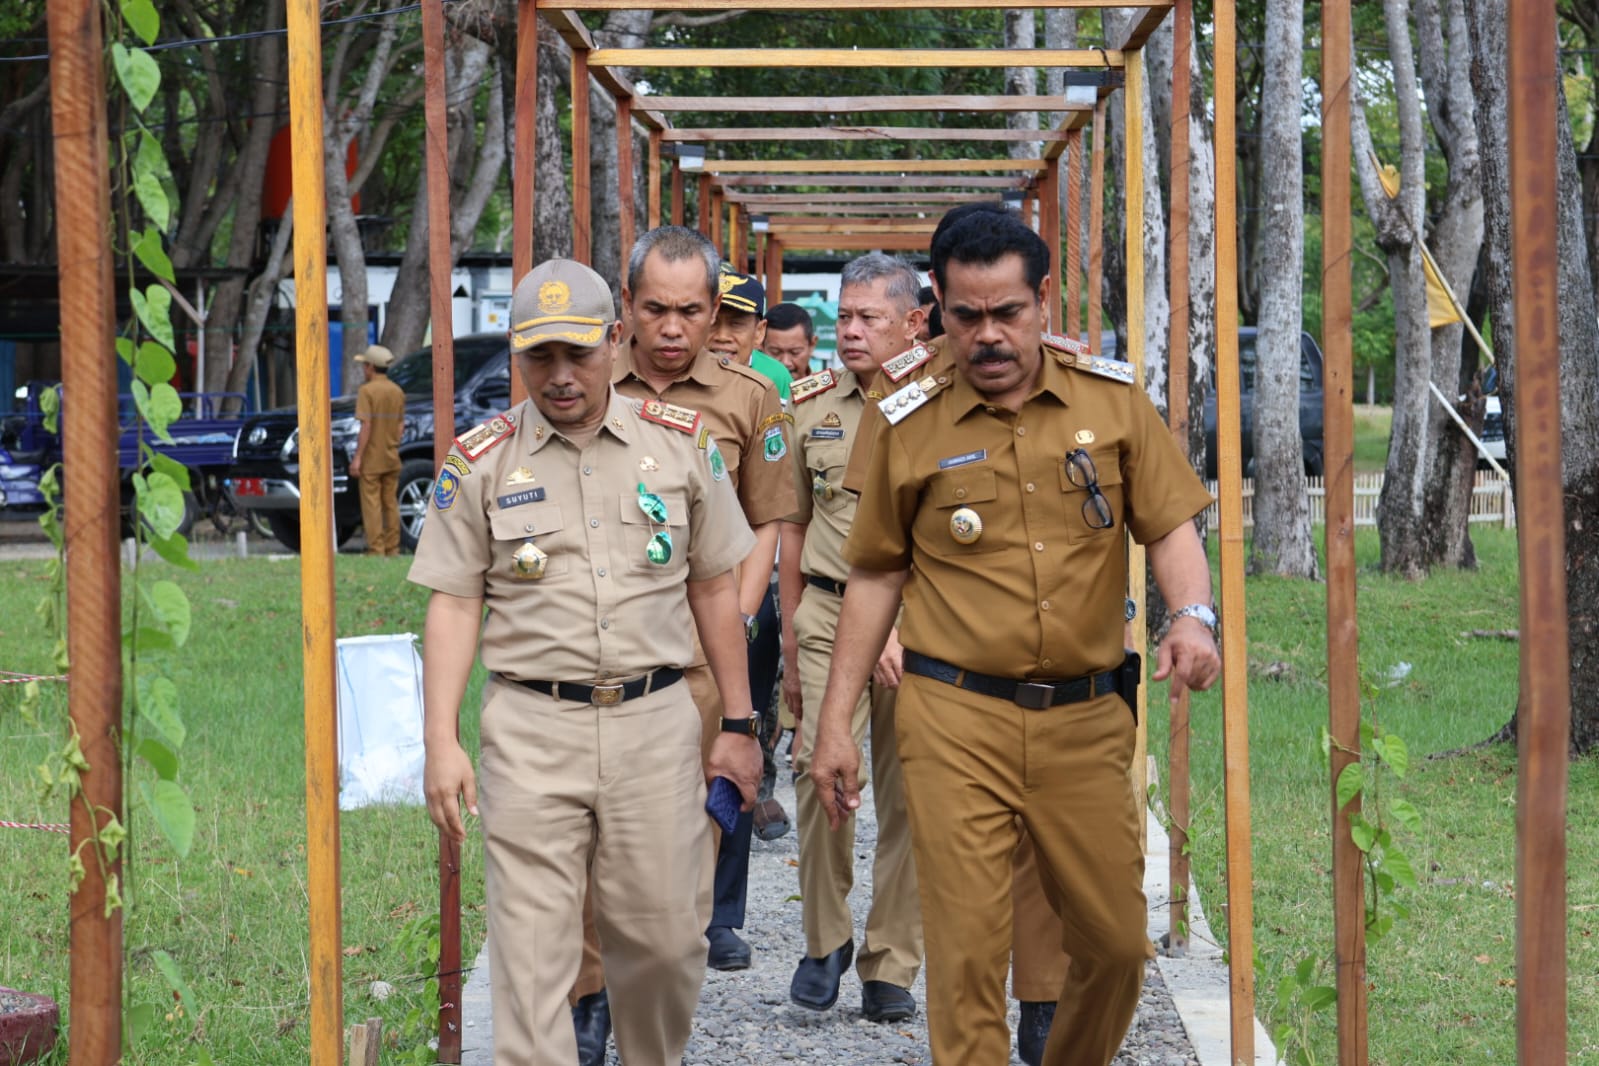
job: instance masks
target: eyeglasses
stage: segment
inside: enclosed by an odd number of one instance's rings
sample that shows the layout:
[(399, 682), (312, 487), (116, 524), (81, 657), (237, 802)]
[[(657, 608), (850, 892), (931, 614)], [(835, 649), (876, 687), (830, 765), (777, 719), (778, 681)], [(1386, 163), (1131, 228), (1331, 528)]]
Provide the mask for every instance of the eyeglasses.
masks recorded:
[(1099, 487), (1096, 467), (1088, 453), (1080, 448), (1067, 454), (1065, 458), (1067, 475), (1073, 485), (1087, 490), (1089, 494), (1082, 507), (1082, 512), (1085, 522), (1093, 529), (1109, 529), (1115, 521), (1108, 501)]
[[(637, 484), (637, 502), (642, 512), (651, 524), (663, 526), (667, 523), (669, 515), (666, 505), (660, 496), (648, 491), (642, 482)], [(663, 529), (653, 531), (646, 549), (646, 556), (651, 563), (657, 565), (666, 565), (672, 558), (673, 543), (669, 530)]]

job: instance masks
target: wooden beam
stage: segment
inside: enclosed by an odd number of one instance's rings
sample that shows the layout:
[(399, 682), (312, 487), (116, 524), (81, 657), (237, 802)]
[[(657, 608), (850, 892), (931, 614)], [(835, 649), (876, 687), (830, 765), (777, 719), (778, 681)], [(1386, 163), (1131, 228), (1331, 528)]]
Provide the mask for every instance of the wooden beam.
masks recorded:
[(927, 251), (929, 241), (926, 234), (813, 235), (798, 235), (791, 239), (787, 233), (777, 235), (785, 250), (800, 249), (818, 251), (832, 250), (837, 251)]
[[(95, 1065), (122, 1062), (123, 908), (107, 909), (111, 886), (121, 881), (123, 862), (100, 862), (96, 840), (112, 820), (127, 825), (121, 757), (124, 690), (121, 662), (120, 503), (117, 477), (89, 476), (66, 478), (63, 522), (67, 555), (65, 624), (71, 667), (67, 689), (70, 721), (89, 767), (80, 774), (81, 796), (68, 798), (71, 854), (83, 857), (84, 878), (69, 897), (70, 1062)], [(110, 354), (114, 345), (115, 290), (109, 183), (107, 94), (101, 5), (91, 0), (62, 0), (47, 6), (60, 309), (61, 356), (65, 390), (71, 397), (62, 414), (62, 443), (72, 470), (115, 471), (118, 448), (116, 378)], [(65, 867), (47, 867), (59, 878)]]
[(859, 95), (853, 96), (793, 97), (787, 96), (647, 96), (640, 99), (640, 104), (660, 113), (698, 112), (719, 115), (734, 113), (775, 113), (830, 114), (861, 112), (904, 112), (955, 111), (977, 113), (1078, 110), (1080, 105), (1065, 105), (1060, 97), (1035, 95)]
[(631, 98), (620, 98), (616, 101), (618, 114), (616, 127), (617, 145), (617, 176), (619, 195), (619, 218), (620, 252), (619, 277), (625, 277), (627, 258), (635, 239), (636, 217)]
[(312, 1066), (340, 1066), (343, 1056), (340, 855), (335, 638), (334, 530), (326, 269), (326, 228), (320, 4), (312, 0), (290, 0), (287, 6), (290, 117), (295, 231), (294, 256), (301, 555), (301, 620), (305, 757), (306, 845), (309, 951), (309, 1061)]
[(571, 142), (573, 259), (592, 266), (591, 167), (591, 125), (590, 120), (589, 67), (590, 51), (574, 46), (571, 58)]
[(796, 235), (838, 234), (905, 233), (920, 233), (931, 234), (939, 220), (930, 218), (923, 221), (866, 220), (848, 219), (830, 222), (817, 220), (809, 220), (772, 226), (773, 230), (779, 232), (787, 239)]
[[(1127, 360), (1133, 364), (1136, 387), (1142, 388), (1146, 378), (1144, 204), (1145, 164), (1143, 130), (1144, 86), (1142, 52), (1130, 52), (1127, 56), (1123, 105), (1125, 218), (1124, 249), (1126, 264)], [(1140, 684), (1130, 774), (1141, 831), (1146, 822), (1147, 794), (1147, 685)], [(1127, 596), (1142, 608), (1147, 602), (1145, 547), (1127, 538), (1128, 577)], [(1132, 625), (1131, 648), (1147, 662), (1148, 626)], [(1147, 622), (1147, 611), (1140, 614)]]
[[(550, 7), (542, 3), (538, 6), (545, 20), (562, 38), (572, 51), (593, 52), (595, 45), (592, 36), (573, 10)], [(638, 96), (637, 90), (628, 79), (608, 68), (601, 67), (592, 70), (595, 80), (616, 99)], [(635, 111), (635, 116), (647, 129), (664, 129), (666, 124), (663, 116), (648, 109), (641, 109)]]
[(751, 68), (774, 69), (813, 68), (834, 69), (997, 68), (1020, 66), (1098, 70), (1123, 66), (1123, 53), (1118, 50), (1080, 49), (990, 49), (792, 48), (596, 48), (589, 59), (593, 67), (620, 67), (653, 69), (676, 68)]
[[(732, 10), (782, 12), (798, 10), (822, 10), (846, 12), (917, 9), (972, 9), (972, 0), (918, 0), (912, 5), (899, 0), (672, 0), (659, 6), (644, 4), (642, 10), (718, 11)], [(1017, 3), (1007, 3), (1008, 7), (1027, 9), (1067, 8), (1094, 9), (1142, 6), (1123, 2), (1106, 2), (1102, 0), (1023, 0)], [(605, 11), (642, 9), (638, 0), (543, 0), (543, 4), (555, 5), (573, 11)], [(1170, 8), (1170, 3), (1155, 5), (1161, 9)]]
[[(1141, 49), (1173, 5), (1169, 2), (1160, 4), (1144, 7), (1140, 16), (1133, 21), (1121, 45), (1124, 50)], [(1124, 5), (1130, 7), (1136, 5)]]
[(1518, 752), (1516, 808), (1517, 1047), (1520, 1066), (1548, 1066), (1567, 1062), (1567, 798), (1571, 705), (1561, 411), (1560, 267), (1558, 245), (1557, 121), (1556, 12), (1553, 5), (1510, 0), (1507, 14), (1512, 285), (1515, 315), (1517, 431), (1516, 462), (1517, 526), (1520, 551), (1521, 687), (1516, 731)]
[(1049, 250), (1052, 265), (1050, 272), (1052, 291), (1047, 307), (1046, 328), (1056, 331), (1062, 321), (1061, 308), (1061, 294), (1064, 289), (1064, 271), (1062, 259), (1060, 215), (1059, 163), (1053, 165), (1045, 172), (1039, 194), (1040, 232)]
[(696, 209), (696, 219), (698, 231), (709, 238), (712, 230), (711, 213), (713, 209), (712, 198), (712, 179), (710, 174), (701, 172), (698, 178)]
[(1230, 988), (1231, 1062), (1254, 1062), (1253, 896), (1248, 735), (1248, 672), (1245, 615), (1240, 425), (1240, 376), (1238, 363), (1237, 242), (1230, 237), (1236, 232), (1236, 69), (1237, 55), (1236, 10), (1233, 4), (1220, 4), (1214, 9), (1214, 48), (1215, 224), (1216, 350), (1220, 552), (1222, 643), (1224, 794)]
[[(661, 223), (662, 178), (661, 131), (652, 130), (649, 139), (646, 209), (646, 229), (656, 229)], [(629, 251), (629, 246), (624, 246), (624, 275), (625, 273), (625, 258)]]
[(919, 210), (922, 205), (950, 205), (996, 198), (979, 192), (963, 193), (751, 193), (728, 192), (729, 199), (751, 206), (807, 205), (900, 205)]
[(1081, 328), (1081, 298), (1082, 276), (1081, 261), (1083, 142), (1081, 131), (1075, 130), (1069, 147), (1067, 161), (1068, 169), (1066, 195), (1066, 227), (1064, 261), (1061, 271), (1065, 280), (1065, 303), (1064, 326), (1068, 336), (1077, 337)]
[(1040, 172), (1045, 168), (1042, 159), (993, 159), (875, 160), (863, 159), (705, 160), (704, 172), (720, 175), (749, 174), (814, 174), (818, 173), (921, 174), (963, 174), (1001, 171)]
[(664, 141), (694, 143), (725, 142), (860, 141), (930, 141), (1015, 142), (1022, 143), (1064, 141), (1067, 134), (1062, 130), (1045, 130), (910, 127), (904, 126), (857, 126), (832, 125), (796, 127), (676, 128), (662, 132)]
[(1087, 283), (1087, 340), (1093, 354), (1101, 354), (1103, 262), (1105, 173), (1106, 156), (1105, 147), (1106, 124), (1105, 117), (1105, 102), (1100, 100), (1094, 116), (1090, 191), (1088, 272)]
[(960, 189), (1019, 189), (1027, 187), (1031, 176), (1004, 177), (1000, 176), (968, 176), (906, 175), (886, 174), (882, 175), (842, 174), (810, 175), (725, 175), (718, 178), (719, 186), (819, 187), (824, 186), (895, 189), (922, 188), (941, 190)]
[[(775, 227), (819, 222), (830, 219), (838, 219), (842, 222), (866, 225), (894, 222), (909, 222), (921, 217), (933, 222), (942, 216), (944, 208), (853, 205), (819, 205), (814, 208), (814, 213), (795, 213), (769, 216), (771, 224)], [(800, 212), (805, 210), (794, 205), (790, 210)]]

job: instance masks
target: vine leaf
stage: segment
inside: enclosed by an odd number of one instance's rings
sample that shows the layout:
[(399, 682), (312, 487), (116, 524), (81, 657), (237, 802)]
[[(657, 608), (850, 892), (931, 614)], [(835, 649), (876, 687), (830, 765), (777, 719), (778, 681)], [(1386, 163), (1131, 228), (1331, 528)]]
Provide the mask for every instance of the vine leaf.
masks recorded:
[(176, 963), (166, 951), (158, 949), (152, 952), (152, 960), (172, 991), (178, 995), (183, 1004), (192, 1014), (197, 1008), (194, 995), (184, 979)]
[(1352, 800), (1361, 794), (1363, 787), (1363, 779), (1361, 767), (1358, 762), (1350, 762), (1339, 774), (1336, 784), (1336, 795), (1337, 807), (1340, 811)]
[(140, 168), (136, 166), (133, 183), (133, 191), (149, 219), (159, 231), (164, 232), (168, 229), (171, 219), (171, 204), (159, 176), (149, 170)]
[(142, 49), (130, 49), (118, 42), (111, 45), (113, 65), (120, 81), (136, 111), (142, 113), (152, 101), (159, 89), (161, 77), (159, 66), (154, 58)]
[(173, 266), (162, 245), (161, 230), (164, 226), (158, 228), (153, 226), (140, 233), (132, 246), (133, 253), (150, 272), (169, 282), (176, 282)]
[(182, 491), (170, 477), (158, 472), (153, 472), (146, 477), (135, 477), (139, 514), (147, 523), (156, 537), (165, 538), (174, 535), (181, 526), (185, 512), (185, 501)]
[(1389, 806), (1389, 811), (1391, 815), (1402, 827), (1411, 832), (1419, 832), (1422, 827), (1422, 818), (1417, 808), (1409, 801), (1403, 798), (1393, 799)]
[(129, 1007), (125, 1019), (128, 1043), (138, 1044), (152, 1028), (157, 1016), (157, 1008), (155, 1004), (147, 1002), (140, 1002)]
[(179, 534), (163, 538), (151, 537), (147, 543), (162, 559), (172, 565), (194, 572), (199, 572), (199, 564), (188, 555), (189, 546), (187, 540)]
[(1324, 1009), (1337, 1002), (1337, 993), (1335, 988), (1328, 986), (1315, 986), (1305, 990), (1302, 996), (1302, 1002), (1306, 1010), (1313, 1012)]
[[(161, 580), (153, 583), (149, 590), (149, 602), (178, 646), (185, 644), (191, 628), (191, 613), (189, 601), (182, 588), (172, 581)], [(151, 474), (152, 481), (161, 475)]]
[[(176, 368), (176, 363), (171, 353), (162, 345), (151, 342), (145, 342), (139, 346), (134, 365), (134, 373), (142, 381), (152, 386), (170, 381)], [(182, 465), (170, 460), (173, 465), (182, 469)]]
[(180, 858), (187, 857), (192, 844), (195, 826), (195, 813), (190, 798), (181, 786), (170, 780), (159, 780), (154, 783), (141, 782), (139, 786), (140, 793), (151, 810), (158, 828)]
[(142, 293), (135, 288), (130, 290), (130, 299), (140, 322), (154, 339), (163, 344), (170, 350), (175, 350), (175, 337), (170, 320), (171, 294), (161, 285), (152, 285)]
[(120, 10), (125, 20), (133, 31), (147, 44), (153, 44), (160, 28), (160, 18), (151, 0), (122, 0)]
[(135, 753), (149, 764), (163, 780), (175, 780), (179, 767), (176, 755), (169, 747), (152, 737), (146, 737), (139, 742), (135, 749)]
[[(165, 740), (168, 756), (182, 746), (186, 738), (186, 728), (176, 709), (177, 690), (171, 679), (157, 676), (146, 681), (142, 677), (137, 690), (137, 707), (142, 720)], [(147, 758), (163, 778), (176, 776), (175, 764), (172, 774), (163, 773), (157, 758)]]
[(115, 342), (115, 348), (122, 361), (131, 367), (135, 362), (136, 350), (133, 340), (126, 337), (118, 337)]
[(1370, 853), (1376, 841), (1376, 831), (1370, 826), (1362, 822), (1351, 825), (1351, 836), (1358, 849), (1363, 853)]
[(172, 479), (184, 491), (191, 491), (192, 483), (188, 468), (171, 457), (156, 451), (148, 445), (143, 445), (142, 449), (145, 459), (150, 465), (152, 471), (163, 473)]

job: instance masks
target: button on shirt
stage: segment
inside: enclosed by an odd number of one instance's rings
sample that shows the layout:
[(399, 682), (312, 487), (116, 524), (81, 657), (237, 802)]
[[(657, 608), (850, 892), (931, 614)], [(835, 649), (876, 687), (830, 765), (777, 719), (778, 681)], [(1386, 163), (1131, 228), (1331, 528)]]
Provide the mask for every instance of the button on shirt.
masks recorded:
[[(900, 639), (906, 647), (973, 671), (1013, 678), (1078, 676), (1111, 668), (1122, 660), (1127, 533), (1141, 543), (1157, 540), (1207, 507), (1210, 499), (1142, 389), (1067, 367), (1068, 356), (1046, 347), (1038, 386), (1017, 414), (989, 405), (959, 374), (895, 426), (880, 417), (859, 504), (843, 555), (855, 566), (882, 571), (913, 568), (905, 589)], [(1089, 493), (1072, 482), (1064, 459), (1080, 446), (1090, 454), (1114, 522), (1108, 529), (1093, 528), (1082, 512)], [(981, 522), (979, 535), (971, 539), (973, 514)]]
[[(484, 598), (487, 609), (480, 648), (484, 667), (514, 678), (582, 682), (633, 677), (663, 666), (687, 666), (693, 658), (691, 626), (662, 624), (663, 619), (688, 618), (686, 581), (708, 579), (730, 571), (755, 545), (728, 479), (718, 480), (697, 435), (644, 420), (636, 404), (612, 393), (603, 425), (581, 450), (552, 427), (529, 400), (504, 415), (514, 432), (470, 460), (455, 446), (434, 491), (409, 578), (420, 585), (457, 596)], [(520, 576), (513, 556), (528, 543), (546, 555), (543, 577)], [(639, 505), (639, 483), (666, 504), (666, 522), (654, 524)], [(657, 531), (669, 531), (673, 552), (664, 566), (650, 561), (646, 548)]]
[(801, 469), (799, 506), (793, 520), (807, 526), (800, 566), (805, 573), (844, 582), (848, 579), (850, 566), (843, 556), (844, 543), (855, 517), (857, 496), (844, 488), (844, 475), (868, 402), (865, 390), (856, 375), (846, 370), (833, 370), (839, 381), (834, 387), (793, 405), (796, 460)]

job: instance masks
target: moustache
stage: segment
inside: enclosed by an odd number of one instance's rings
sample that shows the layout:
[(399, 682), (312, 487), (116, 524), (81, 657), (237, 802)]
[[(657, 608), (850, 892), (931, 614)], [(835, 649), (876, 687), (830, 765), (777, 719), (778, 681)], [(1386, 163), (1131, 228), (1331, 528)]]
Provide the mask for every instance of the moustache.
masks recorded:
[(997, 362), (1014, 362), (1017, 358), (1016, 354), (991, 345), (984, 345), (979, 347), (972, 353), (971, 361), (976, 362), (982, 361)]

